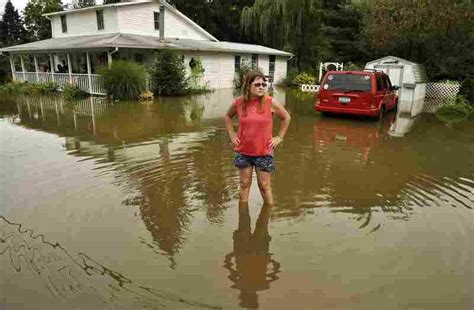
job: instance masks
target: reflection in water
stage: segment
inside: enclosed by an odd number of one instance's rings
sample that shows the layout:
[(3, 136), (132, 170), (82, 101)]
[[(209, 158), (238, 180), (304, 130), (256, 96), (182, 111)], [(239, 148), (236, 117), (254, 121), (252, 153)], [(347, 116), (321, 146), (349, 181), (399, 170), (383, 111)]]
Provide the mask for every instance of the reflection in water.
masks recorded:
[[(84, 299), (81, 306), (91, 309), (98, 309), (106, 305), (113, 308), (146, 309), (222, 309), (218, 307), (188, 300), (163, 290), (140, 286), (127, 277), (102, 265), (84, 253), (80, 253), (76, 256), (72, 255), (58, 243), (53, 243), (45, 240), (43, 234), (35, 235), (32, 230), (23, 228), (21, 224), (12, 223), (4, 217), (0, 215), (0, 259), (9, 261), (9, 267), (26, 277), (30, 283), (38, 282), (44, 285), (51, 295), (59, 301), (66, 302), (79, 297)], [(17, 292), (9, 291), (8, 300), (15, 300)], [(43, 300), (36, 300), (38, 309), (45, 309), (46, 304), (42, 304)], [(3, 276), (7, 275), (7, 269), (2, 269)], [(47, 307), (51, 309), (50, 303)], [(7, 266), (2, 264), (2, 268)]]
[[(225, 256), (224, 267), (229, 270), (230, 274), (228, 278), (233, 282), (232, 288), (240, 290), (240, 306), (247, 308), (258, 308), (259, 305), (257, 292), (270, 289), (270, 283), (279, 279), (278, 274), (280, 272), (280, 264), (272, 258), (269, 248), (271, 238), (268, 232), (268, 224), (272, 207), (271, 205), (264, 205), (261, 210), (253, 234), (251, 231), (251, 222), (248, 203), (239, 202), (239, 220), (238, 227), (233, 234), (233, 251)], [(234, 264), (231, 260), (234, 259)]]
[[(87, 193), (87, 187), (105, 182), (120, 193), (115, 199), (129, 210), (134, 209), (144, 233), (135, 240), (146, 245), (145, 250), (154, 259), (156, 253), (169, 259), (170, 273), (178, 274), (184, 270), (204, 277), (201, 266), (193, 267), (186, 261), (189, 251), (199, 244), (194, 237), (203, 230), (223, 227), (229, 229), (230, 206), (238, 199), (238, 174), (232, 164), (233, 152), (221, 118), (233, 95), (220, 91), (207, 96), (180, 98), (161, 98), (152, 103), (129, 103), (111, 104), (97, 98), (70, 104), (59, 98), (17, 98), (9, 104), (0, 104), (0, 127), (10, 134), (18, 131), (22, 134), (12, 138), (0, 135), (2, 145), (1, 154), (15, 177), (0, 174), (0, 181), (11, 189), (17, 187), (42, 191), (51, 198), (27, 196), (8, 200), (10, 210), (20, 210), (34, 200), (44, 205), (56, 201), (64, 201)], [(342, 225), (333, 229), (353, 229), (349, 238), (361, 232), (376, 234), (381, 243), (397, 227), (418, 232), (415, 222), (429, 217), (436, 226), (439, 214), (469, 219), (474, 205), (474, 157), (473, 122), (468, 122), (447, 128), (433, 117), (423, 115), (403, 138), (391, 137), (390, 131), (406, 132), (402, 119), (396, 119), (394, 113), (390, 113), (379, 123), (358, 118), (320, 117), (312, 114), (312, 96), (296, 99), (289, 92), (286, 96), (286, 105), (293, 117), (285, 142), (276, 154), (277, 168), (273, 182), (276, 203), (270, 215), (276, 226), (294, 220), (303, 222), (342, 220), (355, 226)], [(268, 290), (265, 295), (272, 296), (271, 282), (279, 278), (280, 267), (269, 252), (268, 220), (270, 209), (262, 209), (255, 231), (251, 233), (248, 209), (240, 207), (239, 226), (233, 237), (234, 251), (226, 256), (225, 264), (234, 288), (240, 291), (240, 305), (248, 307), (272, 308), (272, 301), (258, 297), (258, 292)], [(126, 278), (101, 266), (83, 254), (70, 258), (52, 244), (42, 250), (71, 263), (72, 275), (84, 274), (80, 281), (98, 288), (105, 277), (117, 276), (111, 289), (133, 286)], [(54, 161), (46, 161), (64, 151), (72, 165), (52, 172), (49, 165), (55, 165)], [(57, 150), (48, 150), (52, 144), (43, 144), (42, 138), (50, 136), (42, 133), (19, 130), (19, 126), (60, 136)], [(330, 224), (325, 222), (300, 234), (302, 242), (309, 242), (316, 248), (313, 231)], [(50, 224), (44, 209), (38, 207), (38, 226)], [(86, 176), (83, 186), (73, 181), (79, 168)], [(292, 268), (283, 251), (276, 253), (288, 270)], [(61, 285), (44, 283), (52, 290), (64, 293)], [(17, 143), (34, 147), (8, 152)], [(460, 240), (467, 230), (465, 222), (459, 221)], [(195, 252), (197, 262), (209, 253), (200, 250)], [(431, 240), (428, 232), (419, 240), (421, 245)], [(101, 207), (104, 202), (97, 194), (97, 207)], [(286, 289), (288, 284), (280, 280), (277, 285)], [(331, 249), (320, 245), (320, 254)], [(301, 251), (309, 253), (315, 249), (310, 246)], [(2, 243), (3, 258), (9, 255)], [(0, 186), (0, 194), (10, 194)], [(120, 292), (113, 297), (130, 296)], [(31, 186), (30, 178), (40, 184)], [(307, 265), (310, 274), (315, 266)], [(41, 154), (36, 154), (37, 146), (41, 147)], [(17, 249), (34, 249), (25, 245)], [(24, 168), (15, 161), (27, 163)], [(378, 273), (383, 269), (367, 270)], [(341, 244), (341, 252), (348, 247)], [(356, 287), (347, 285), (346, 289), (350, 290)], [(213, 238), (203, 233), (204, 239)]]

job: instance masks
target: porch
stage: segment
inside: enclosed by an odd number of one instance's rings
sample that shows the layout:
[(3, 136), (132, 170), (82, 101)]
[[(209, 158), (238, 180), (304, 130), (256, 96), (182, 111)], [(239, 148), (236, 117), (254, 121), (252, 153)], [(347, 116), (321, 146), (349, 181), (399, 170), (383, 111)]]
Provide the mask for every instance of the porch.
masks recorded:
[(106, 66), (110, 66), (112, 62), (112, 56), (110, 51), (96, 51), (94, 52), (49, 53), (15, 54), (10, 54), (10, 59), (13, 81), (24, 81), (34, 83), (54, 83), (60, 88), (66, 85), (73, 85), (90, 94), (97, 95), (107, 95), (106, 91), (103, 85), (101, 77), (98, 73), (100, 67)]

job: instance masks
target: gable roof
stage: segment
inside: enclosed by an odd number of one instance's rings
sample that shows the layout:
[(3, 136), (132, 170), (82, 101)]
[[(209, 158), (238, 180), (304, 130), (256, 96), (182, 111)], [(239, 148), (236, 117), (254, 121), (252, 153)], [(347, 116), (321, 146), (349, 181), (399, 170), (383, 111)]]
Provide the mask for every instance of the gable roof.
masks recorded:
[(108, 4), (98, 5), (82, 8), (75, 9), (71, 9), (43, 14), (42, 16), (48, 17), (49, 16), (62, 15), (80, 12), (91, 10), (95, 10), (112, 7), (118, 7), (125, 6), (142, 4), (147, 3), (151, 3), (155, 1), (152, 1), (147, 0), (145, 1), (132, 2), (114, 3)]
[[(62, 15), (80, 12), (91, 10), (95, 10), (112, 7), (116, 7), (145, 4), (148, 4), (156, 2), (155, 0), (144, 0), (142, 1), (128, 2), (107, 4), (103, 5), (98, 5), (84, 8), (67, 10), (63, 11), (48, 13), (42, 15), (47, 17), (50, 16)], [(208, 32), (177, 9), (165, 0), (157, 0), (159, 3), (175, 14), (182, 19), (199, 32), (206, 36), (210, 40), (218, 42), (219, 40), (213, 36)]]
[(166, 0), (161, 0), (160, 3), (174, 13), (185, 20), (187, 22), (194, 28), (208, 37), (212, 40), (218, 42), (219, 42), (219, 40), (213, 36), (204, 29), (181, 12), (173, 6), (169, 4)]
[(12, 46), (0, 49), (0, 52), (9, 52), (13, 53), (30, 52), (49, 52), (81, 50), (89, 49), (120, 48), (149, 49), (161, 49), (168, 48), (186, 51), (231, 52), (229, 53), (264, 54), (288, 57), (294, 56), (292, 54), (275, 49), (259, 45), (228, 42), (218, 42), (201, 40), (181, 39), (170, 38), (168, 39), (160, 39), (160, 37), (121, 33), (114, 34), (107, 34), (67, 37), (49, 39), (20, 45)]

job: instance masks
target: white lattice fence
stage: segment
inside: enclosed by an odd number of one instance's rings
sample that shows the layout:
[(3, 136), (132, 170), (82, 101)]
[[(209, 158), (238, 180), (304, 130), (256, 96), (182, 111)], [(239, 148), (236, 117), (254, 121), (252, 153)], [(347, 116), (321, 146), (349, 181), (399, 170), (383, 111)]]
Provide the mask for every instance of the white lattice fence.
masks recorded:
[(428, 98), (438, 98), (442, 99), (449, 98), (455, 98), (459, 90), (460, 86), (459, 84), (443, 83), (428, 82), (426, 86), (426, 92), (425, 97)]
[(304, 84), (302, 84), (301, 87), (301, 91), (306, 92), (319, 92), (320, 85)]
[(441, 83), (429, 82), (426, 86), (425, 103), (424, 101), (423, 112), (430, 113), (434, 113), (437, 109), (446, 104), (454, 102), (459, 91), (460, 85), (456, 83)]

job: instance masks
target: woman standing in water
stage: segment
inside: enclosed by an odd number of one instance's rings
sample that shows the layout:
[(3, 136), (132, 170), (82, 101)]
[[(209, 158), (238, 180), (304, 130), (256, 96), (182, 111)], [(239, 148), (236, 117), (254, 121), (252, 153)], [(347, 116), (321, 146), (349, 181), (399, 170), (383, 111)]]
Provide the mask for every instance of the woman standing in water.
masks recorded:
[[(235, 99), (225, 115), (225, 121), (227, 130), (231, 140), (234, 145), (234, 149), (237, 153), (234, 160), (234, 164), (240, 171), (240, 202), (247, 202), (254, 168), (255, 167), (259, 189), (265, 204), (273, 204), (273, 197), (271, 187), (271, 175), (275, 170), (273, 154), (275, 148), (282, 142), (290, 123), (291, 117), (284, 107), (279, 104), (271, 97), (267, 95), (267, 82), (265, 76), (259, 72), (250, 72), (245, 76), (242, 88), (242, 95)], [(273, 114), (275, 114), (282, 120), (278, 135), (273, 138)], [(234, 131), (232, 120), (236, 114), (239, 120), (238, 134)]]

